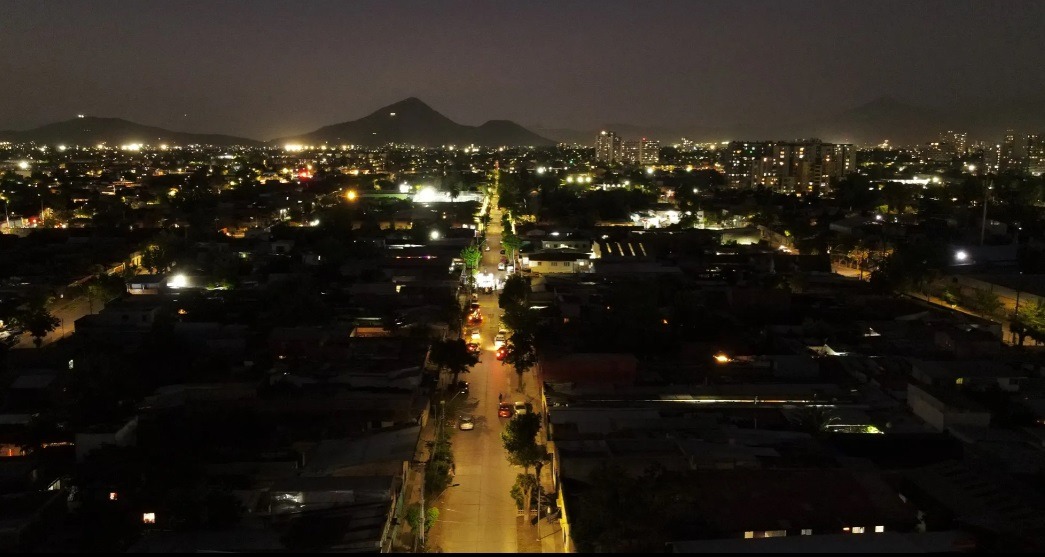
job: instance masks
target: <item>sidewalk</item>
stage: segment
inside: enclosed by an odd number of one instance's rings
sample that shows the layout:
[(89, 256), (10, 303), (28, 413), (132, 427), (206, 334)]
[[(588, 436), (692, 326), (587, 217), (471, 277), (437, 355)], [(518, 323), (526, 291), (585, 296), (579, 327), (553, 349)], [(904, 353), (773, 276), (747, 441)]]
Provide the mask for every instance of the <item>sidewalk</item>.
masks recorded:
[[(414, 552), (418, 542), (418, 535), (405, 520), (405, 511), (413, 504), (421, 502), (424, 467), (418, 464), (412, 464), (407, 471), (403, 486), (404, 494), (403, 514), (399, 517), (401, 521), (400, 529), (392, 543), (393, 552)], [(415, 461), (427, 461), (429, 454), (428, 443), (436, 440), (436, 416), (429, 408), (429, 417), (421, 431), (415, 453)], [(426, 505), (431, 506), (431, 502), (426, 501)]]
[[(540, 545), (539, 550), (543, 553), (561, 553), (565, 552), (562, 534), (562, 529), (557, 518), (549, 522), (546, 514), (547, 508), (542, 508), (539, 514)], [(535, 412), (542, 412), (541, 395), (543, 387), (537, 366), (524, 374), (524, 395), (527, 401), (532, 403)], [(550, 496), (554, 500), (556, 493), (554, 487), (553, 466), (550, 462), (542, 467), (540, 476), (541, 492), (542, 498)], [(541, 427), (538, 442), (548, 444), (546, 427)], [(535, 536), (538, 529), (532, 526), (526, 526)], [(531, 551), (538, 551), (537, 543), (534, 543)], [(520, 537), (520, 552), (523, 545)]]

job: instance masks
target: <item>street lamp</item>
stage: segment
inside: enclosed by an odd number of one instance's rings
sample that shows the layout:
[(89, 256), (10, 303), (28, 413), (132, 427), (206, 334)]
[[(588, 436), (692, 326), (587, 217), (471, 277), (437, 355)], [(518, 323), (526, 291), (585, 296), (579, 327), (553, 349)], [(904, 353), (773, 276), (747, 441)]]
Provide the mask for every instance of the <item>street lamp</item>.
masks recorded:
[(439, 421), (439, 441), (441, 441), (443, 437), (443, 429), (445, 421), (445, 407), (459, 396), (462, 394), (466, 394), (464, 390), (461, 390), (453, 396), (448, 400), (440, 401), (440, 411), (441, 417)]

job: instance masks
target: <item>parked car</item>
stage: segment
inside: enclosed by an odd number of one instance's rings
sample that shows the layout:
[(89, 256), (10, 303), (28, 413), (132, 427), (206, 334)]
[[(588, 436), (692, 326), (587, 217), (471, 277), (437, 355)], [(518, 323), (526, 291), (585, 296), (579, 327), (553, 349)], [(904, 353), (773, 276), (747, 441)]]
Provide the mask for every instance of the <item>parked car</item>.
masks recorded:
[(449, 385), (447, 389), (449, 393), (459, 393), (468, 394), (470, 387), (468, 381), (459, 381), (455, 384)]
[(507, 336), (507, 332), (504, 330), (500, 330), (496, 335), (494, 341), (494, 345), (495, 349), (499, 349), (505, 344)]
[(525, 402), (521, 401), (516, 401), (514, 404), (514, 410), (515, 414), (519, 415), (523, 415), (529, 413), (528, 406)]
[(511, 418), (514, 412), (511, 404), (506, 402), (499, 403), (498, 416), (502, 418)]
[(498, 361), (504, 361), (508, 351), (506, 346), (502, 346), (497, 348), (495, 352), (495, 356)]
[(469, 415), (470, 416), (461, 416), (459, 423), (459, 429), (465, 431), (472, 430), (475, 428), (474, 417)]
[(467, 344), (467, 348), (470, 353), (475, 354), (479, 354), (481, 350), (481, 348), (479, 344), (473, 342)]
[(499, 262), (498, 265), (497, 269), (500, 271), (504, 271), (506, 267), (505, 262), (501, 261), (503, 262)]
[(468, 336), (471, 341), (475, 343), (479, 343), (481, 339), (480, 330), (477, 328), (473, 328), (468, 331)]

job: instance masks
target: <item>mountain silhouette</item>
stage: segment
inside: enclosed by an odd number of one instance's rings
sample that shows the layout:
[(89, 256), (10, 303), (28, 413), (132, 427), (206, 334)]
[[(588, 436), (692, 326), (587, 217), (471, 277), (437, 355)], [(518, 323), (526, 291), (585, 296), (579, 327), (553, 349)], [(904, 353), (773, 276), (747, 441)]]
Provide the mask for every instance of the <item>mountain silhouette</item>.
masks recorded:
[(15, 142), (32, 142), (51, 145), (57, 144), (91, 146), (103, 143), (113, 146), (137, 143), (148, 145), (170, 144), (175, 145), (217, 145), (222, 146), (233, 145), (256, 146), (262, 143), (251, 139), (219, 134), (202, 134), (173, 131), (157, 127), (143, 125), (119, 118), (108, 118), (87, 116), (54, 123), (23, 131), (0, 131), (0, 139)]
[(433, 147), (444, 145), (465, 145), (472, 144), (488, 146), (529, 145), (535, 146), (551, 145), (555, 142), (534, 133), (513, 122), (505, 120), (491, 120), (479, 126), (470, 126), (459, 124), (436, 111), (419, 99), (411, 97), (379, 109), (360, 119), (326, 126), (305, 134), (275, 140), (271, 143), (338, 144), (377, 146), (394, 143)]

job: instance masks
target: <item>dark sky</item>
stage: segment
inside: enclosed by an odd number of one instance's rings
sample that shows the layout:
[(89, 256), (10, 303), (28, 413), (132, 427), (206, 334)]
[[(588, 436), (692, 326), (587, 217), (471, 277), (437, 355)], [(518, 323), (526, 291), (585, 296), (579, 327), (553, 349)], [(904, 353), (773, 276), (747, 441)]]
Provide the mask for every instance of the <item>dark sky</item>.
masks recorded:
[(942, 106), (972, 99), (1040, 94), (1045, 88), (1045, 1), (845, 1), (507, 1), (141, 1), (54, 2), (1, 0), (0, 17), (0, 129), (23, 129), (83, 114), (120, 117), (186, 131), (222, 132), (266, 139), (356, 118), (408, 96), (417, 96), (456, 121), (473, 125), (492, 118), (509, 118), (526, 125), (590, 129), (605, 123), (727, 125), (760, 119), (783, 120), (843, 111), (885, 94), (915, 104)]

